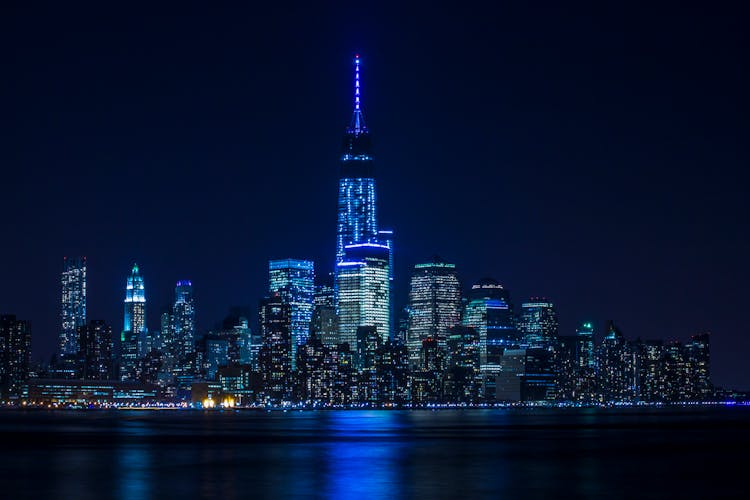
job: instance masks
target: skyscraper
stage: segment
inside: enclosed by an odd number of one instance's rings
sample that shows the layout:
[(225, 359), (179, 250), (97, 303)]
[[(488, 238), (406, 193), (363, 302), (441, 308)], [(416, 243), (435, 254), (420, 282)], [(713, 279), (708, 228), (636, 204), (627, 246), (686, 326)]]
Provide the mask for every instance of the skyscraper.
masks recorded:
[(134, 264), (131, 273), (126, 280), (126, 291), (124, 303), (124, 314), (123, 329), (121, 335), (121, 357), (120, 376), (122, 380), (135, 380), (139, 378), (138, 358), (141, 351), (140, 347), (146, 339), (147, 330), (146, 323), (146, 300), (144, 283), (137, 264)]
[(31, 342), (31, 327), (28, 321), (19, 320), (13, 315), (0, 315), (0, 399), (6, 400), (13, 399), (19, 399), (25, 396), (29, 374)]
[(313, 313), (311, 325), (311, 334), (317, 334), (322, 344), (329, 347), (334, 346), (339, 343), (338, 334), (338, 318), (336, 314), (334, 290), (333, 282), (326, 282), (316, 286), (314, 301)]
[(290, 305), (290, 330), (292, 341), (292, 366), (296, 366), (296, 354), (298, 346), (302, 345), (306, 342), (309, 335), (312, 316), (315, 291), (315, 280), (314, 265), (312, 261), (292, 259), (269, 260), (269, 294), (278, 293), (282, 299)]
[(411, 285), (409, 295), (409, 325), (407, 335), (407, 345), (412, 366), (416, 366), (419, 360), (419, 352), (422, 347), (422, 342), (427, 338), (437, 339), (440, 345), (444, 348), (449, 329), (459, 324), (461, 316), (461, 294), (460, 285), (454, 264), (448, 263), (436, 255), (430, 262), (415, 265), (411, 280)]
[(371, 142), (369, 132), (365, 124), (360, 101), (360, 56), (355, 55), (354, 108), (350, 124), (344, 136), (340, 164), (340, 174), (338, 204), (336, 263), (342, 262), (345, 257), (345, 245), (375, 242), (378, 236), (376, 212), (376, 195)]
[(182, 388), (188, 388), (193, 376), (193, 372), (196, 368), (193, 364), (193, 356), (195, 352), (195, 311), (192, 282), (188, 280), (181, 280), (176, 283), (175, 292), (175, 300), (172, 312), (172, 323), (171, 327), (173, 340), (172, 348), (175, 356), (173, 373), (178, 380), (178, 385)]
[(291, 306), (277, 293), (260, 301), (259, 320), (263, 343), (260, 355), (261, 360), (260, 364), (263, 375), (266, 392), (266, 401), (275, 404), (291, 400), (292, 390), (292, 369), (291, 350), (292, 346), (290, 329), (291, 319)]
[(521, 344), (516, 328), (509, 292), (503, 286), (493, 279), (483, 279), (473, 285), (469, 293), (469, 301), (466, 305), (463, 317), (463, 325), (474, 327), (480, 335), (480, 356), (482, 364), (491, 363), (498, 364), (503, 351), (508, 348), (516, 348)]
[(101, 320), (92, 320), (86, 325), (78, 327), (80, 352), (81, 378), (92, 380), (108, 380), (112, 378), (113, 358), (112, 360), (113, 350), (112, 328)]
[(61, 277), (61, 327), (59, 341), (60, 355), (78, 355), (78, 341), (77, 328), (86, 324), (86, 257), (71, 259), (65, 257)]
[(365, 243), (345, 246), (345, 259), (337, 264), (337, 279), (339, 330), (339, 343), (347, 342), (352, 350), (356, 349), (357, 335), (357, 328), (362, 326), (375, 327), (384, 344), (389, 338), (390, 326), (390, 313), (389, 250), (387, 246), (375, 243)]
[(533, 298), (528, 301), (521, 304), (521, 312), (519, 322), (519, 332), (524, 342), (528, 347), (545, 349), (553, 347), (558, 336), (558, 322), (557, 313), (552, 303), (544, 298)]

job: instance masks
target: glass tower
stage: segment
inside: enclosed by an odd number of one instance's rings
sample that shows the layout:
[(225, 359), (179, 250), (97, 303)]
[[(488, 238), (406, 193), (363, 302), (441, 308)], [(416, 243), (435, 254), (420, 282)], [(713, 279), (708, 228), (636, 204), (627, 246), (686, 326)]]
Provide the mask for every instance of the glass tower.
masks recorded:
[(78, 339), (77, 328), (86, 324), (86, 257), (71, 259), (65, 256), (61, 278), (61, 327), (59, 341), (60, 355), (78, 355)]
[(430, 262), (416, 265), (412, 276), (409, 297), (409, 325), (407, 333), (407, 344), (411, 365), (415, 366), (419, 359), (419, 353), (423, 341), (428, 338), (437, 339), (441, 346), (445, 345), (449, 329), (460, 323), (461, 309), (461, 294), (460, 285), (454, 264), (448, 263), (436, 256)]
[(546, 299), (540, 298), (533, 298), (526, 302), (522, 303), (519, 324), (519, 330), (525, 344), (529, 347), (535, 348), (536, 347), (547, 349), (553, 347), (558, 336), (558, 322), (557, 313), (552, 303)]
[(338, 301), (337, 310), (339, 318), (339, 343), (347, 342), (353, 350), (357, 346), (357, 328), (362, 327), (375, 327), (383, 342), (388, 341), (390, 329), (390, 313), (389, 248), (385, 245), (374, 243), (363, 243), (345, 246), (345, 259), (337, 265), (336, 287), (338, 292)]
[(489, 363), (498, 364), (505, 349), (519, 347), (519, 341), (509, 292), (503, 286), (493, 279), (483, 279), (473, 285), (469, 295), (469, 301), (465, 306), (463, 325), (473, 327), (478, 331), (480, 339), (480, 357), (482, 365)]
[(314, 303), (315, 285), (314, 263), (312, 261), (291, 259), (269, 260), (269, 294), (278, 293), (282, 300), (290, 306), (290, 330), (292, 342), (292, 366), (296, 369), (296, 359), (297, 347), (306, 343), (309, 335)]
[(376, 208), (375, 180), (373, 174), (373, 162), (370, 135), (365, 123), (360, 104), (360, 58), (358, 54), (355, 58), (355, 77), (354, 110), (350, 124), (345, 133), (340, 161), (340, 174), (338, 204), (336, 264), (343, 261), (345, 257), (345, 245), (374, 242), (378, 239)]
[(175, 302), (173, 307), (172, 324), (174, 347), (175, 353), (181, 361), (193, 354), (195, 350), (195, 311), (192, 282), (188, 280), (181, 280), (176, 283), (175, 292)]

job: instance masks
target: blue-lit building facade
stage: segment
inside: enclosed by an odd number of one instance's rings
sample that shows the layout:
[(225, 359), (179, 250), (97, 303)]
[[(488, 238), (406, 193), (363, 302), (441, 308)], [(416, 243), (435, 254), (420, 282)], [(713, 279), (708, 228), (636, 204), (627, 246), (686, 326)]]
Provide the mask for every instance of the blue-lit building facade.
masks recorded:
[(123, 329), (121, 335), (121, 353), (120, 376), (121, 380), (136, 380), (140, 378), (139, 360), (143, 342), (146, 340), (147, 331), (146, 320), (146, 305), (145, 286), (138, 265), (134, 264), (126, 282), (126, 290), (124, 302), (124, 310)]
[(351, 120), (344, 136), (340, 164), (340, 174), (337, 210), (337, 227), (336, 264), (345, 260), (345, 245), (374, 242), (378, 240), (378, 232), (376, 210), (376, 194), (371, 139), (365, 123), (360, 100), (360, 57), (355, 57), (355, 85), (354, 108)]
[(463, 317), (463, 325), (475, 328), (479, 334), (480, 344), (480, 357), (482, 365), (499, 363), (501, 357), (505, 349), (515, 349), (519, 347), (521, 342), (517, 329), (513, 308), (508, 290), (495, 280), (491, 279), (483, 279), (473, 285), (469, 292), (468, 301), (465, 306)]
[(357, 342), (357, 329), (361, 327), (374, 327), (383, 342), (389, 339), (390, 325), (390, 312), (389, 247), (375, 243), (363, 243), (345, 246), (345, 259), (337, 265), (336, 287), (338, 294), (338, 321), (339, 343), (348, 343), (353, 349)]
[(519, 334), (524, 345), (528, 347), (535, 348), (552, 349), (556, 345), (558, 336), (558, 319), (557, 312), (552, 302), (543, 298), (533, 298), (528, 301), (522, 303), (518, 326)]
[(269, 294), (278, 293), (282, 300), (290, 306), (290, 330), (292, 345), (292, 366), (295, 366), (297, 347), (306, 343), (309, 335), (313, 313), (315, 290), (315, 279), (314, 262), (306, 260), (289, 259), (269, 260)]

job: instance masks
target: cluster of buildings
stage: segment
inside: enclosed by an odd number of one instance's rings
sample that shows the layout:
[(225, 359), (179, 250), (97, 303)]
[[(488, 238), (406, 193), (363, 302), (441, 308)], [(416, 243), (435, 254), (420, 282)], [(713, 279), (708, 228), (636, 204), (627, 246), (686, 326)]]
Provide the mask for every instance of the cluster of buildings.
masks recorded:
[(573, 335), (560, 335), (555, 305), (544, 298), (532, 298), (515, 307), (508, 290), (494, 279), (480, 280), (464, 293), (455, 265), (436, 256), (414, 266), (410, 280), (408, 304), (402, 308), (393, 307), (394, 232), (379, 228), (376, 213), (376, 191), (371, 142), (360, 104), (359, 55), (355, 59), (354, 113), (344, 136), (340, 165), (336, 247), (333, 272), (316, 276), (314, 262), (302, 259), (270, 260), (268, 270), (268, 294), (256, 307), (232, 309), (219, 326), (207, 332), (197, 332), (192, 282), (177, 281), (172, 306), (161, 313), (159, 330), (148, 329), (146, 290), (140, 268), (135, 264), (126, 279), (122, 328), (117, 330), (103, 320), (88, 320), (86, 306), (86, 258), (65, 259), (61, 279), (61, 323), (58, 355), (47, 366), (30, 366), (30, 324), (11, 316), (0, 316), (0, 384), (2, 400), (30, 404), (135, 404), (189, 402), (208, 407), (220, 405), (335, 407), (368, 406), (470, 405), (524, 402), (591, 404), (711, 401), (716, 395), (710, 380), (709, 334), (694, 335), (688, 343), (629, 340), (611, 322), (597, 344), (592, 323), (583, 323)]

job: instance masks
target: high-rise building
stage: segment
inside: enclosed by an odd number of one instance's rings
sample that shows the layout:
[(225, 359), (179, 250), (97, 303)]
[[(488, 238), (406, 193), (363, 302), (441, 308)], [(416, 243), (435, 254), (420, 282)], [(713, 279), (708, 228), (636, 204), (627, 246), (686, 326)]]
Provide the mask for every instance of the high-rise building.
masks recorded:
[(354, 108), (350, 124), (345, 133), (342, 147), (338, 202), (336, 264), (345, 260), (345, 246), (353, 244), (376, 242), (378, 237), (376, 210), (376, 195), (371, 142), (369, 132), (365, 124), (360, 101), (360, 58), (358, 54), (354, 59), (355, 69), (355, 77)]
[(80, 352), (79, 350), (81, 373), (81, 378), (89, 380), (111, 380), (113, 376), (113, 345), (112, 328), (102, 320), (92, 320), (86, 325), (78, 327), (79, 340)]
[(178, 381), (178, 385), (184, 388), (188, 388), (196, 367), (194, 361), (196, 335), (195, 316), (195, 310), (192, 281), (186, 280), (181, 280), (176, 283), (175, 292), (175, 300), (172, 310), (171, 318), (172, 322), (171, 327), (173, 339), (173, 347), (175, 358), (175, 363), (173, 372)]
[(387, 246), (375, 243), (363, 243), (361, 244), (347, 245), (345, 259), (337, 265), (337, 279), (339, 330), (339, 343), (347, 342), (352, 350), (356, 350), (357, 340), (357, 328), (364, 326), (375, 327), (384, 344), (389, 338), (390, 326), (390, 313), (389, 250)]
[(339, 343), (338, 334), (338, 318), (336, 314), (335, 303), (335, 295), (333, 283), (317, 284), (314, 299), (313, 315), (311, 325), (311, 333), (317, 334), (321, 343), (329, 348)]
[(636, 382), (637, 372), (635, 360), (635, 353), (631, 345), (611, 320), (608, 325), (606, 336), (596, 350), (596, 365), (599, 396), (603, 402), (623, 402), (632, 400), (636, 393), (637, 387)]
[(302, 345), (306, 342), (309, 335), (312, 317), (315, 288), (315, 280), (314, 265), (312, 261), (292, 259), (269, 260), (269, 294), (278, 293), (282, 299), (289, 304), (291, 313), (290, 320), (290, 331), (292, 339), (292, 367), (296, 366), (296, 354), (298, 346)]
[(710, 333), (703, 333), (691, 336), (690, 341), (686, 343), (685, 348), (687, 361), (689, 365), (691, 375), (690, 380), (690, 386), (692, 390), (691, 399), (696, 400), (705, 400), (710, 398), (713, 394), (713, 385), (710, 378)]
[(143, 345), (146, 340), (147, 331), (146, 322), (146, 302), (144, 281), (140, 273), (138, 265), (134, 264), (131, 273), (126, 280), (126, 290), (124, 302), (124, 314), (123, 329), (121, 335), (121, 353), (120, 376), (121, 380), (138, 380), (140, 376), (138, 362), (143, 349)]
[(260, 362), (266, 394), (266, 401), (273, 404), (277, 404), (291, 400), (292, 392), (292, 362), (291, 358), (292, 346), (290, 326), (291, 322), (291, 306), (277, 293), (260, 301), (259, 320), (263, 344), (260, 355)]
[(533, 298), (528, 301), (521, 304), (521, 312), (518, 326), (521, 337), (526, 345), (531, 348), (541, 348), (548, 349), (554, 347), (556, 341), (558, 336), (558, 319), (556, 310), (551, 302), (543, 298)]
[(514, 349), (519, 347), (520, 339), (516, 328), (514, 315), (509, 292), (503, 286), (493, 279), (483, 279), (473, 285), (469, 293), (468, 301), (464, 310), (463, 325), (474, 327), (480, 335), (480, 357), (482, 365), (499, 363), (500, 357), (505, 349)]
[(0, 315), (0, 400), (16, 400), (26, 397), (28, 389), (27, 384), (29, 377), (29, 373), (31, 342), (31, 327), (29, 321), (18, 320), (15, 315)]
[(430, 262), (416, 265), (412, 275), (409, 296), (409, 324), (406, 343), (409, 351), (411, 366), (416, 366), (419, 360), (419, 354), (423, 341), (428, 338), (436, 339), (443, 348), (450, 329), (460, 323), (461, 315), (461, 294), (460, 285), (454, 264), (448, 263), (436, 255)]
[(191, 355), (195, 349), (195, 311), (192, 281), (187, 280), (181, 280), (176, 283), (175, 292), (175, 301), (173, 307), (173, 322), (174, 336), (176, 341), (178, 356), (187, 357)]
[(61, 327), (59, 341), (60, 355), (76, 356), (78, 352), (78, 341), (77, 328), (86, 324), (86, 270), (86, 257), (72, 258), (65, 257), (61, 277)]
[(394, 231), (391, 229), (380, 229), (378, 232), (378, 242), (388, 247), (389, 251), (389, 268), (390, 302), (389, 306), (390, 316), (390, 323), (391, 327), (394, 331), (388, 332), (392, 341), (397, 337), (396, 327), (397, 323), (396, 312), (394, 301), (395, 296), (394, 291), (394, 274), (395, 270), (394, 263)]

